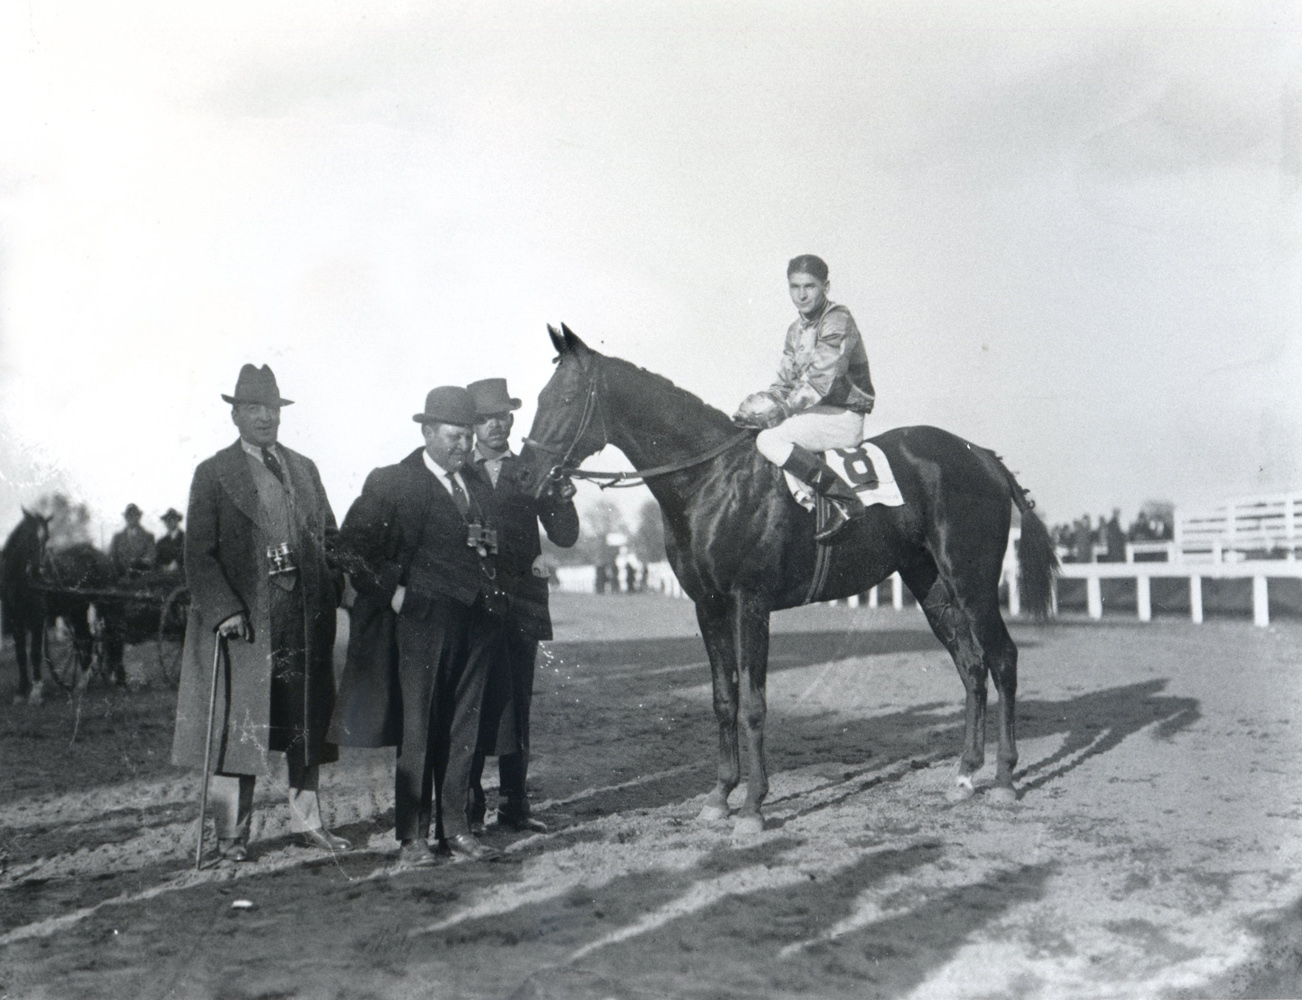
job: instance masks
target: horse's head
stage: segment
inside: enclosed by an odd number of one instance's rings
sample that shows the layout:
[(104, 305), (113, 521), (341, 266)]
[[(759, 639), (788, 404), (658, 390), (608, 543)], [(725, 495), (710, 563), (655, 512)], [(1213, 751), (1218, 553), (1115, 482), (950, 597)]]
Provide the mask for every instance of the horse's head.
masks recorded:
[(22, 508), (23, 519), (11, 533), (4, 547), (4, 557), (5, 577), (17, 576), (30, 577), (36, 576), (43, 561), (49, 536), (50, 517)]
[(605, 424), (601, 410), (601, 355), (591, 349), (563, 323), (560, 331), (549, 325), (548, 332), (558, 353), (555, 373), (538, 396), (538, 405), (533, 424), (521, 453), (530, 472), (525, 486), (537, 497), (548, 487), (549, 479), (558, 479), (564, 474), (562, 470), (577, 468), (584, 459), (602, 449), (607, 443)]

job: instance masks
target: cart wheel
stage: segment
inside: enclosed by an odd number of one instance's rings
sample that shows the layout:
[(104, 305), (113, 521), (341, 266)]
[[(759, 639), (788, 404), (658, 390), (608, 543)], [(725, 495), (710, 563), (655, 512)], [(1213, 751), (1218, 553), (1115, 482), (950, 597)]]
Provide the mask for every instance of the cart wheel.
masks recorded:
[[(60, 618), (52, 629), (48, 624), (45, 633), (45, 663), (51, 677), (58, 686), (66, 691), (72, 691), (77, 683), (80, 665), (75, 632)], [(96, 651), (96, 646), (93, 637), (91, 649), (83, 652), (82, 656), (89, 654), (90, 660), (87, 664), (87, 668), (93, 664)]]
[(189, 589), (183, 586), (173, 590), (164, 601), (160, 614), (156, 640), (159, 662), (165, 681), (174, 688), (179, 685), (184, 637), (190, 598)]

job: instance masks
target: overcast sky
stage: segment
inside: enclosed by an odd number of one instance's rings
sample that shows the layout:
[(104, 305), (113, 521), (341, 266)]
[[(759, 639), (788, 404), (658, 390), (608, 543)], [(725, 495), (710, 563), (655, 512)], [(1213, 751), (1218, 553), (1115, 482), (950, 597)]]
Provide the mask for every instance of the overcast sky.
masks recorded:
[(865, 337), (879, 399), (872, 427), (934, 422), (1002, 453), (1052, 522), (1163, 497), (1194, 507), (1248, 493), (1302, 488), (1302, 183), (1302, 6), (1294, 3), (612, 3), (93, 3), (0, 2), (0, 528), (52, 488), (88, 501), (110, 533), (128, 500), (156, 514), (184, 503), (194, 464), (235, 439), (225, 403), (241, 362), (271, 363), (288, 398), (281, 439), (316, 460), (340, 518), (371, 467), (395, 461), (420, 442), (412, 416), (430, 387), (501, 374), (524, 400), (517, 439), (551, 370), (546, 324), (564, 321), (593, 346), (659, 372), (725, 410), (770, 380), (793, 309), (785, 292), (785, 260), (812, 251), (830, 262), (833, 298), (850, 306)]

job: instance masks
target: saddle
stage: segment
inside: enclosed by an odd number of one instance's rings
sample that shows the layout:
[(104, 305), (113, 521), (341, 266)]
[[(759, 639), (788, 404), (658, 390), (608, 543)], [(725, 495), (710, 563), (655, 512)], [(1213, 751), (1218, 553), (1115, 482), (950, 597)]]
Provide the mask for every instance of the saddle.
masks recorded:
[[(834, 472), (854, 490), (865, 507), (875, 504), (886, 506), (902, 506), (905, 502), (885, 454), (874, 444), (866, 440), (851, 448), (833, 449), (822, 454), (822, 458)], [(785, 480), (795, 500), (808, 510), (815, 510), (815, 496), (806, 484), (789, 472), (784, 472)]]

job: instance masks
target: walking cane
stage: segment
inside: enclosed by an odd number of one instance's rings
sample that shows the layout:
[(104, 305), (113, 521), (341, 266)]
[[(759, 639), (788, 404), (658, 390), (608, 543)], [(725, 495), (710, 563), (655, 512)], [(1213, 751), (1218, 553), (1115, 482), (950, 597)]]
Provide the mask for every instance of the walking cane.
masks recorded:
[(217, 633), (214, 641), (213, 675), (210, 696), (205, 747), (200, 810), (198, 821), (196, 855), (196, 871), (200, 871), (209, 780), (209, 771), (211, 760), (211, 742), (213, 733), (221, 653), (226, 641), (224, 635)]

